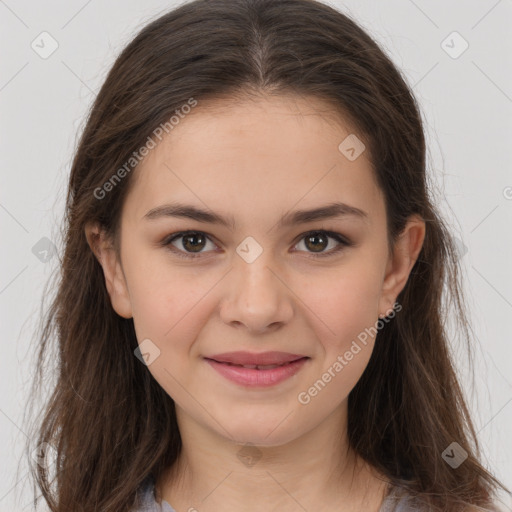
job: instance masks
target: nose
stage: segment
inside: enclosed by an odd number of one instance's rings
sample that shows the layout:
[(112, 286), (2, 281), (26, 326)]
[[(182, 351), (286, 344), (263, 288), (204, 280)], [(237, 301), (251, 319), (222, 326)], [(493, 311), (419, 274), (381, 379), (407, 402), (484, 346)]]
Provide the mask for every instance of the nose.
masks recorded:
[(245, 328), (249, 333), (258, 334), (274, 331), (289, 322), (293, 315), (293, 293), (286, 284), (286, 280), (280, 271), (275, 269), (271, 258), (264, 252), (253, 262), (249, 263), (238, 257), (234, 258), (233, 267), (226, 277), (224, 297), (220, 307), (220, 317), (227, 324), (237, 328)]

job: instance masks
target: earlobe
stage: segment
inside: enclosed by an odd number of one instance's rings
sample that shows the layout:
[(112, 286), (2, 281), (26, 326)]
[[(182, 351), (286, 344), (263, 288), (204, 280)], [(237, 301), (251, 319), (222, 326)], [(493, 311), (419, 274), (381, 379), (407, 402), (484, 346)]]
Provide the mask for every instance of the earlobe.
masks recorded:
[(382, 289), (381, 302), (379, 305), (379, 312), (386, 312), (390, 310), (395, 302), (397, 297), (406, 285), (408, 278), (413, 267), (416, 262), (424, 242), (426, 225), (424, 220), (420, 217), (414, 214), (408, 221), (404, 229), (397, 240), (392, 256), (388, 263)]
[(105, 285), (111, 301), (112, 306), (116, 313), (125, 318), (132, 318), (131, 302), (122, 266), (112, 242), (98, 224), (88, 224), (85, 228), (86, 238), (90, 248), (98, 261), (102, 267), (105, 280)]

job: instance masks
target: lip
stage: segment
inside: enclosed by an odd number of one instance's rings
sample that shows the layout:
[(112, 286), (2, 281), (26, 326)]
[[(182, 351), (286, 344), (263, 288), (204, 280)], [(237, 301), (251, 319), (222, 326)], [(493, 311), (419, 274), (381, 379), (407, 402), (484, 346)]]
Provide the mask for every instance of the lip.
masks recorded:
[(236, 351), (234, 352), (227, 352), (206, 357), (206, 359), (213, 360), (222, 363), (228, 363), (242, 365), (279, 365), (297, 360), (308, 356), (301, 354), (294, 354), (285, 352), (271, 351), (259, 353), (255, 353), (244, 351)]
[(242, 366), (236, 366), (227, 362), (219, 362), (209, 358), (205, 358), (206, 362), (214, 369), (224, 377), (229, 380), (243, 386), (258, 387), (270, 387), (282, 382), (296, 374), (304, 365), (310, 359), (307, 357), (303, 357), (286, 363), (271, 369), (246, 368)]

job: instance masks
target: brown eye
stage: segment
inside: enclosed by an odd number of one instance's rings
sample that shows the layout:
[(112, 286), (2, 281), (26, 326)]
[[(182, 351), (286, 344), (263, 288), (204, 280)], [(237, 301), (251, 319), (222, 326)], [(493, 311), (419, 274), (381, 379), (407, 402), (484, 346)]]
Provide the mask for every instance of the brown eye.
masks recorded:
[[(321, 231), (313, 231), (305, 234), (297, 246), (303, 243), (306, 250), (312, 257), (327, 257), (337, 253), (345, 248), (354, 245), (349, 240), (343, 237), (338, 233), (320, 230)], [(334, 240), (329, 250), (325, 250), (330, 246), (330, 240)]]
[(314, 252), (320, 252), (324, 250), (327, 246), (329, 237), (322, 233), (315, 233), (309, 235), (305, 237), (305, 245)]
[(172, 235), (162, 242), (162, 245), (166, 246), (173, 252), (179, 256), (191, 258), (198, 257), (204, 252), (210, 252), (208, 251), (203, 251), (208, 242), (212, 245), (211, 249), (215, 249), (216, 247), (206, 234), (201, 232), (190, 231), (188, 232), (182, 232)]
[(205, 243), (205, 235), (198, 233), (189, 234), (182, 237), (182, 246), (188, 251), (194, 252), (198, 252), (204, 247)]
[[(217, 246), (211, 240), (209, 236), (202, 232), (194, 231), (185, 231), (170, 235), (160, 243), (179, 257), (192, 259), (201, 257), (205, 253), (213, 252)], [(354, 245), (351, 241), (339, 234), (334, 232), (319, 230), (303, 234), (302, 238), (297, 245), (304, 243), (305, 250), (301, 248), (301, 252), (305, 252), (314, 257), (327, 257), (332, 256), (341, 251), (346, 247)], [(211, 250), (204, 250), (209, 242), (211, 245)]]

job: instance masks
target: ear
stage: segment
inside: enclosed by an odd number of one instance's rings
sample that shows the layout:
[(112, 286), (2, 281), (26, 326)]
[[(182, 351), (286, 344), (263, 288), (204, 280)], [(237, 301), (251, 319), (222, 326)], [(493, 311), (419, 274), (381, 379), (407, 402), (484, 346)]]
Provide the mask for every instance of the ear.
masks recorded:
[(132, 318), (131, 302), (123, 270), (119, 259), (111, 239), (106, 234), (97, 223), (94, 224), (88, 223), (85, 228), (86, 238), (90, 248), (101, 265), (104, 273), (106, 287), (114, 310), (122, 317), (127, 318)]
[(425, 221), (417, 215), (413, 215), (409, 219), (404, 229), (397, 240), (395, 246), (393, 253), (388, 262), (379, 305), (379, 311), (383, 314), (388, 314), (393, 307), (397, 297), (406, 285), (408, 278), (422, 248), (426, 230)]

